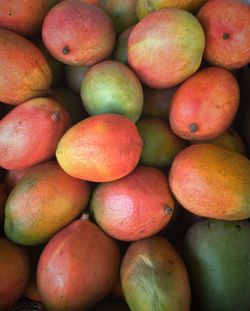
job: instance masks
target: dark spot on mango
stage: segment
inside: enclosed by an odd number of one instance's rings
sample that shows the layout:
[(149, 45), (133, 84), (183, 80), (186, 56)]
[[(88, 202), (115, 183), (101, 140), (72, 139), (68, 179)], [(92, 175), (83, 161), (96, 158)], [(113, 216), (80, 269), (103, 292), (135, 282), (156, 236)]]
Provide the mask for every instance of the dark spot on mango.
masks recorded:
[(195, 123), (193, 123), (189, 125), (189, 130), (190, 128), (191, 133), (193, 133), (197, 132), (198, 128), (198, 125)]
[(12, 16), (12, 12), (9, 12), (8, 15), (11, 16)]
[(68, 53), (69, 55), (70, 51), (69, 47), (65, 46), (62, 50), (63, 54), (67, 55)]
[(241, 231), (241, 226), (239, 225), (235, 225), (235, 229), (236, 227), (238, 231)]
[(170, 206), (166, 205), (165, 204), (164, 209), (165, 214), (170, 215), (171, 215), (173, 210)]
[(229, 33), (223, 33), (223, 38), (224, 40), (228, 40), (230, 37)]

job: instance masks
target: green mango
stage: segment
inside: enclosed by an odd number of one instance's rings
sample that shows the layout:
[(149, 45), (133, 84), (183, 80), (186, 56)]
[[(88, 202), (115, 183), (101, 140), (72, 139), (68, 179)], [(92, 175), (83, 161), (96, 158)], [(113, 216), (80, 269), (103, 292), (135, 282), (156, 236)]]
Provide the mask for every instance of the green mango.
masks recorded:
[(250, 222), (246, 220), (244, 221), (223, 221), (207, 219), (196, 223), (190, 228), (186, 235), (184, 242), (184, 257), (190, 278), (193, 298), (200, 310), (205, 311), (250, 311)]

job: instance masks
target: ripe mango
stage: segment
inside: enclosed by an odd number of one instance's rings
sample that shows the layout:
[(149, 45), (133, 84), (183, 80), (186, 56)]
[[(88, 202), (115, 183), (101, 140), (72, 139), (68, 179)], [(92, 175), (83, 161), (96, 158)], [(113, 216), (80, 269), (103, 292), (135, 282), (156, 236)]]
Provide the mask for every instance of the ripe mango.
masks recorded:
[(44, 56), (36, 46), (20, 35), (6, 29), (0, 28), (0, 72), (2, 73), (0, 76), (0, 100), (4, 103), (16, 105), (35, 97), (43, 96), (48, 90), (51, 84), (52, 78), (51, 70)]
[(184, 208), (199, 216), (225, 220), (242, 220), (250, 217), (250, 161), (242, 155), (211, 144), (197, 144), (189, 147), (180, 152), (176, 157), (170, 170), (169, 179), (170, 187), (175, 197)]

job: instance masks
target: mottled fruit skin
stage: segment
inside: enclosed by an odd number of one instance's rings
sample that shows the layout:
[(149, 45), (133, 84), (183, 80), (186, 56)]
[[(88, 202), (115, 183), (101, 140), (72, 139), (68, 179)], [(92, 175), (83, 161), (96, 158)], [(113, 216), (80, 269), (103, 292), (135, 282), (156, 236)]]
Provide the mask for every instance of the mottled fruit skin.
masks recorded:
[(158, 89), (153, 89), (145, 86), (143, 87), (144, 99), (142, 115), (148, 117), (158, 117), (164, 119), (169, 119), (169, 112), (172, 99), (175, 93), (178, 88), (178, 86), (160, 90)]
[(168, 186), (168, 181), (165, 175), (159, 170), (152, 167), (140, 166), (127, 176), (113, 182), (100, 184), (94, 191), (90, 204), (91, 212), (99, 226), (106, 232), (113, 237), (120, 240), (128, 241), (132, 241), (145, 238), (153, 235), (157, 233), (167, 225), (171, 218), (173, 212), (174, 202)]
[(143, 143), (139, 133), (133, 122), (127, 117), (114, 114), (102, 114), (89, 117), (78, 123), (69, 129), (60, 140), (56, 152), (57, 159), (61, 167), (70, 175), (78, 178), (95, 182), (105, 182), (115, 180), (129, 174), (136, 166), (139, 161)]
[(20, 35), (6, 29), (0, 28), (0, 71), (3, 73), (0, 77), (0, 100), (4, 103), (16, 105), (35, 97), (43, 96), (48, 90), (51, 84), (52, 78), (51, 70), (44, 56), (36, 46)]
[(0, 122), (0, 166), (9, 170), (22, 170), (49, 159), (54, 155), (58, 143), (61, 137), (71, 124), (71, 120), (69, 115), (56, 101), (46, 98), (35, 98), (19, 105), (7, 114)]
[(41, 30), (42, 24), (45, 17), (48, 12), (57, 2), (57, 0), (28, 0), (24, 1), (16, 0), (0, 0), (0, 27), (6, 28), (20, 34), (24, 36), (32, 36), (38, 34)]
[(119, 272), (120, 260), (120, 255), (118, 247), (114, 241), (94, 224), (87, 220), (80, 219), (75, 221), (68, 226), (51, 239), (45, 248), (39, 260), (37, 276), (38, 287), (44, 304), (49, 310), (59, 311), (70, 310), (72, 311), (85, 310), (101, 301), (111, 291)]
[(117, 61), (108, 60), (97, 64), (93, 66), (88, 70), (81, 87), (81, 96), (83, 104), (90, 115), (106, 113), (115, 113), (127, 116), (134, 122), (138, 120), (142, 112), (143, 100), (143, 90), (140, 81), (131, 69)]
[(5, 238), (0, 238), (0, 254), (1, 252), (0, 261), (0, 273), (1, 277), (0, 286), (0, 310), (6, 311), (10, 310), (21, 297), (27, 285), (30, 271), (28, 254), (24, 248), (13, 243)]
[(183, 253), (189, 273), (192, 288), (193, 298), (199, 309), (206, 311), (236, 311), (234, 310), (244, 311), (248, 310), (250, 305), (250, 298), (248, 294), (250, 290), (250, 251), (249, 247), (250, 243), (250, 225), (249, 221), (218, 221), (209, 219), (198, 222), (189, 229), (184, 241), (184, 249)]
[(206, 38), (206, 42), (204, 54), (205, 59), (211, 64), (229, 69), (237, 69), (247, 65), (250, 61), (250, 6), (242, 1), (240, 0), (209, 0), (198, 12), (197, 17), (203, 27)]
[(189, 147), (180, 152), (176, 157), (171, 167), (169, 177), (169, 182), (172, 193), (182, 206), (194, 214), (205, 217), (224, 220), (242, 220), (250, 217), (250, 195), (249, 191), (250, 183), (250, 164), (248, 159), (238, 153), (229, 151), (223, 148), (210, 144), (197, 144)]
[(108, 15), (102, 10), (96, 6), (78, 1), (79, 0), (66, 0), (53, 7), (47, 15), (44, 21), (42, 29), (42, 37), (45, 44), (51, 54), (57, 59), (63, 63), (71, 65), (92, 65), (107, 58), (111, 53), (115, 43), (115, 33), (112, 22)]
[(137, 23), (138, 21), (137, 15), (136, 12), (136, 0), (99, 0), (99, 4), (102, 9), (110, 16), (112, 20), (117, 34), (119, 34), (132, 25)]
[(172, 162), (177, 154), (187, 146), (187, 142), (183, 140), (173, 133), (166, 121), (159, 118), (147, 118), (137, 121), (137, 127), (144, 142), (140, 160), (140, 164), (149, 165), (165, 169), (167, 169), (171, 166)]
[(137, 17), (138, 15), (139, 20), (143, 19), (145, 16), (157, 10), (167, 8), (174, 8), (186, 10), (192, 13), (196, 13), (198, 10), (207, 0), (137, 0), (136, 7)]
[(128, 65), (128, 40), (131, 33), (134, 27), (135, 26), (130, 26), (130, 27), (123, 31), (117, 38), (116, 42), (112, 55), (112, 59), (120, 62), (126, 65)]
[(147, 16), (134, 27), (129, 38), (128, 49), (128, 58), (129, 64), (143, 83), (153, 88), (162, 89), (171, 87), (180, 83), (197, 71), (201, 63), (205, 42), (204, 32), (199, 22), (193, 15), (186, 11), (178, 9), (173, 9), (169, 8), (156, 11)]
[(189, 143), (194, 144), (207, 143), (214, 144), (221, 147), (234, 152), (237, 152), (246, 157), (247, 155), (247, 150), (246, 145), (242, 139), (239, 135), (234, 129), (230, 128), (230, 129), (222, 134), (216, 138), (211, 140), (196, 141), (192, 141)]
[(18, 183), (24, 175), (29, 169), (28, 167), (28, 169), (18, 170), (9, 170), (6, 172), (5, 179), (6, 189), (9, 194)]
[(121, 269), (121, 280), (125, 298), (131, 310), (136, 311), (150, 311), (154, 310), (163, 311), (169, 310), (180, 311), (190, 311), (191, 294), (188, 276), (186, 268), (181, 258), (171, 244), (165, 239), (159, 236), (155, 236), (144, 240), (133, 242), (129, 247), (122, 262)]
[(218, 67), (209, 67), (197, 72), (180, 86), (176, 92), (171, 103), (169, 117), (170, 125), (174, 133), (183, 138), (189, 140), (204, 140), (216, 138), (228, 130), (232, 123), (238, 110), (240, 97), (239, 85), (234, 77), (228, 70)]
[(72, 177), (65, 173), (55, 161), (49, 161), (36, 166), (29, 170), (10, 194), (6, 203), (4, 228), (6, 236), (11, 240), (19, 244), (29, 246), (41, 244), (47, 242), (53, 235), (64, 227), (81, 214), (86, 207), (90, 196), (90, 188), (88, 183)]

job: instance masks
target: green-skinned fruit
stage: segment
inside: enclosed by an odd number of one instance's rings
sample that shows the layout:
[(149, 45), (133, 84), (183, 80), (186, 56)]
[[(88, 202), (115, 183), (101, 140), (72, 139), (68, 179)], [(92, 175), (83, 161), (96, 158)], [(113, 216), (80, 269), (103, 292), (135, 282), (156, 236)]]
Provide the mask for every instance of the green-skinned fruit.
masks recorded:
[(129, 306), (132, 311), (167, 311), (186, 311), (190, 310), (190, 287), (187, 272), (182, 260), (169, 242), (165, 239), (159, 236), (135, 242), (130, 245), (126, 253), (121, 266), (121, 280), (125, 298)]
[(193, 298), (199, 307), (199, 310), (206, 311), (244, 311), (249, 310), (250, 304), (250, 298), (249, 294), (250, 290), (250, 221), (236, 221), (230, 222), (211, 220), (205, 220), (194, 224), (188, 232), (185, 239), (184, 246), (184, 253), (185, 259), (189, 273), (192, 290)]

